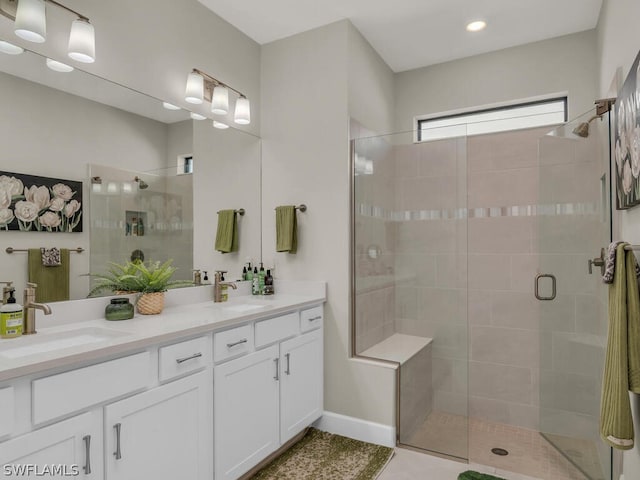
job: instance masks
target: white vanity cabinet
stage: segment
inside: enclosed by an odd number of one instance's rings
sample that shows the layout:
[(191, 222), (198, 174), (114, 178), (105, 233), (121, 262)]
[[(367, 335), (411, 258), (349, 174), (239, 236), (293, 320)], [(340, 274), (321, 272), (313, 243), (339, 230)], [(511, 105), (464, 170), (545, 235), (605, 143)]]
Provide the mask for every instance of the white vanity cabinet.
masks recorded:
[[(300, 328), (301, 319), (307, 318), (304, 310), (263, 321), (257, 321), (255, 325), (255, 351), (214, 367), (214, 418), (215, 480), (235, 480), (265, 459), (269, 455), (310, 425), (323, 414), (323, 336), (322, 323), (317, 321), (312, 331), (300, 333), (310, 328)], [(315, 316), (322, 315), (322, 307), (314, 307)], [(234, 332), (229, 330), (228, 336), (232, 337)], [(278, 342), (265, 347), (270, 342)]]
[(204, 371), (147, 391), (106, 406), (104, 410), (105, 426), (105, 449), (106, 479), (113, 480), (149, 479), (160, 480), (173, 480), (181, 478), (196, 480), (210, 480), (212, 471), (211, 454), (211, 386), (210, 371)]
[(28, 478), (73, 476), (78, 478), (95, 479), (103, 479), (103, 471), (102, 410), (98, 409), (71, 418), (9, 440), (0, 444), (0, 465), (2, 469), (0, 478), (24, 477)]

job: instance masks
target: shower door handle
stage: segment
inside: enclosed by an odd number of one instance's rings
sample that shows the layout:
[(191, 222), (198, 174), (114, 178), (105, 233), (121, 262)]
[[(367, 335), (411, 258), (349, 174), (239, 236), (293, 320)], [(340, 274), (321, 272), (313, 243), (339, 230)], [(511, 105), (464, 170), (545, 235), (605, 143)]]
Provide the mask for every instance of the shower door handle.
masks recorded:
[[(555, 300), (557, 291), (556, 284), (556, 277), (551, 274), (539, 274), (535, 276), (534, 287), (534, 292), (536, 299), (542, 301), (546, 301)], [(539, 282), (541, 278), (550, 278), (552, 281), (552, 291), (551, 296), (541, 296), (539, 289)]]
[(605, 254), (605, 250), (603, 247), (600, 252), (600, 256), (593, 259), (589, 259), (588, 262), (588, 270), (589, 274), (593, 274), (593, 266), (600, 267), (601, 271), (601, 276), (602, 274), (604, 277), (605, 272), (605, 260), (604, 258)]

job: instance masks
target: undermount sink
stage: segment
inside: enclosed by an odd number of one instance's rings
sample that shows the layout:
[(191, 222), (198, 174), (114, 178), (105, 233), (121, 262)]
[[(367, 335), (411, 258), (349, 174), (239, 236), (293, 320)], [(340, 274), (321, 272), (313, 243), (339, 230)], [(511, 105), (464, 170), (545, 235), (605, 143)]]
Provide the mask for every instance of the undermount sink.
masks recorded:
[[(127, 333), (100, 327), (88, 327), (69, 331), (52, 333), (40, 333), (28, 336), (24, 336), (18, 339), (2, 341), (0, 344), (0, 356), (9, 359), (14, 359), (36, 354), (40, 354), (73, 347), (104, 342), (126, 335)], [(7, 342), (15, 342), (15, 344), (11, 344)]]

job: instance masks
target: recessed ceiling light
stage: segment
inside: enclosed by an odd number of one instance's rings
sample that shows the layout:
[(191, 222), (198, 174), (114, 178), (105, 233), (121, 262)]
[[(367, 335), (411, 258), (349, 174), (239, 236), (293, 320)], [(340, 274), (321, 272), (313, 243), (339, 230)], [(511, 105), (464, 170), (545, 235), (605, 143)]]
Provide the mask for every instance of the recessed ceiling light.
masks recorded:
[(483, 30), (487, 25), (485, 21), (481, 20), (471, 22), (466, 25), (466, 30), (470, 32), (477, 32)]
[(168, 102), (163, 102), (162, 104), (165, 109), (172, 110), (180, 110), (180, 107), (177, 106)]

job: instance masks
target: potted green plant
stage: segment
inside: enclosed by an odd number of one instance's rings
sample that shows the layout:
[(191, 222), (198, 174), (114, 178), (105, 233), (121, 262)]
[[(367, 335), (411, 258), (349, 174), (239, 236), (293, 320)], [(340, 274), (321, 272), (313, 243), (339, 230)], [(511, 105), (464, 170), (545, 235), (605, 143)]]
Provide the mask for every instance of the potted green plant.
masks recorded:
[(138, 312), (145, 315), (161, 313), (164, 307), (164, 292), (170, 288), (190, 286), (194, 283), (186, 280), (170, 280), (176, 270), (172, 265), (172, 259), (162, 263), (158, 261), (145, 263), (137, 261), (120, 264), (111, 262), (108, 271), (103, 274), (97, 274), (91, 275), (97, 279), (94, 287), (89, 291), (89, 296), (93, 296), (105, 290), (123, 294), (130, 293), (140, 293), (137, 302)]

